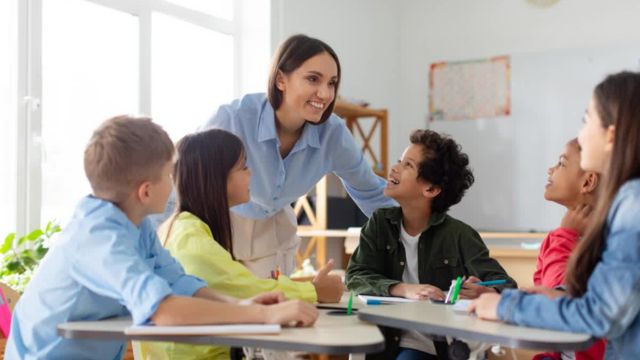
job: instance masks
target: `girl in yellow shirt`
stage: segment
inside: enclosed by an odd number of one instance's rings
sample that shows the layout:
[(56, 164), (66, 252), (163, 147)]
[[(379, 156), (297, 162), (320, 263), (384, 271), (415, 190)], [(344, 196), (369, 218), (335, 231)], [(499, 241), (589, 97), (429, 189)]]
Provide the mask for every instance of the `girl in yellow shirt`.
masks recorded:
[[(327, 275), (332, 266), (331, 261), (321, 269), (312, 282), (295, 282), (283, 275), (275, 279), (261, 279), (252, 274), (250, 270), (233, 258), (231, 250), (233, 246), (229, 208), (250, 201), (249, 187), (251, 172), (246, 163), (246, 154), (239, 138), (225, 130), (211, 129), (186, 136), (177, 143), (177, 158), (173, 178), (177, 194), (177, 211), (159, 229), (159, 237), (163, 244), (182, 265), (187, 273), (197, 276), (207, 281), (209, 287), (222, 293), (242, 298), (253, 296), (266, 291), (282, 291), (288, 298), (299, 299), (310, 302), (339, 302), (344, 287), (339, 276)], [(229, 359), (229, 347), (145, 342), (137, 344), (137, 354), (146, 359)]]

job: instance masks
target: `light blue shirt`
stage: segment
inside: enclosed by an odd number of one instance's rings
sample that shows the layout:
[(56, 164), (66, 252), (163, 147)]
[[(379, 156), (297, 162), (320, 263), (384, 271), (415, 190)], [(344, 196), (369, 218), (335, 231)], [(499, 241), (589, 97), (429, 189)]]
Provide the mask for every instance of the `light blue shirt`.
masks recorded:
[(110, 202), (87, 196), (80, 201), (72, 219), (51, 247), (15, 308), (5, 355), (5, 359), (121, 359), (126, 345), (123, 341), (68, 340), (57, 335), (56, 325), (69, 321), (94, 320), (130, 314), (135, 324), (146, 323), (155, 312), (160, 302), (170, 294), (190, 296), (206, 285), (204, 281), (184, 273), (182, 266), (162, 247), (150, 222), (146, 218), (137, 228), (120, 209)]
[(215, 115), (205, 124), (204, 128), (219, 128), (232, 132), (243, 141), (248, 156), (248, 165), (252, 171), (251, 186), (251, 202), (233, 207), (234, 212), (248, 218), (259, 219), (267, 218), (294, 202), (301, 196), (306, 194), (322, 177), (331, 172), (335, 173), (341, 180), (346, 190), (363, 212), (369, 217), (377, 208), (397, 206), (394, 201), (384, 196), (383, 190), (387, 182), (375, 174), (343, 121), (333, 113), (323, 124), (317, 125), (306, 124), (300, 137), (288, 155), (283, 160), (279, 150), (280, 143), (276, 131), (274, 110), (268, 101), (265, 94), (250, 94), (227, 105), (221, 106)]
[(573, 332), (587, 333), (599, 338), (606, 337), (608, 341), (604, 359), (640, 359), (640, 183), (640, 179), (635, 179), (624, 184), (617, 193), (609, 211), (604, 234), (606, 238), (601, 259), (594, 269), (588, 281), (586, 294), (579, 298), (561, 297), (555, 300), (549, 299), (542, 295), (531, 295), (520, 291), (504, 290), (497, 310), (499, 319), (515, 324)]

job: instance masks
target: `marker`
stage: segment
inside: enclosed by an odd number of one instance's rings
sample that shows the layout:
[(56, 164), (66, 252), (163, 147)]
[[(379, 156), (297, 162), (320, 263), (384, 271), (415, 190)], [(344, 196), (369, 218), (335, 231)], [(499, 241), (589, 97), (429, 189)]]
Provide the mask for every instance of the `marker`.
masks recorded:
[(350, 292), (350, 293), (347, 306), (347, 315), (351, 315), (352, 314), (353, 298), (353, 292)]
[(474, 285), (485, 286), (491, 286), (498, 285), (502, 285), (507, 283), (507, 280), (501, 279), (499, 280), (495, 280), (485, 281), (474, 283)]
[(462, 282), (462, 277), (458, 276), (456, 280), (455, 289), (454, 287), (453, 293), (451, 299), (451, 303), (454, 304), (456, 303), (461, 286)]
[(375, 299), (367, 299), (366, 304), (369, 305), (377, 305), (390, 304), (390, 302), (386, 302), (381, 300)]
[(452, 292), (453, 294), (453, 290), (455, 287), (456, 281), (452, 279), (451, 284), (445, 299), (444, 302), (446, 303), (450, 303)]

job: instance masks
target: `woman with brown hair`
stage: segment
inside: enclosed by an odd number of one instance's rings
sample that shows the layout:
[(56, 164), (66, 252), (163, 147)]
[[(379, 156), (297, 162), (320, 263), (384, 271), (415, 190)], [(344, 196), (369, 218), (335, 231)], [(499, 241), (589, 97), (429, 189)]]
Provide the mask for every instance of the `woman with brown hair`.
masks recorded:
[(307, 192), (325, 175), (332, 172), (340, 177), (347, 191), (368, 217), (375, 209), (396, 205), (382, 194), (386, 181), (374, 174), (344, 122), (332, 113), (341, 79), (340, 63), (334, 50), (323, 41), (303, 35), (294, 35), (282, 43), (274, 55), (266, 94), (250, 94), (220, 107), (215, 115), (205, 124), (205, 128), (219, 128), (232, 132), (240, 138), (245, 146), (249, 166), (255, 175), (251, 179), (251, 200), (232, 209), (231, 219), (233, 227), (233, 255), (260, 277), (267, 277), (278, 265), (286, 275), (295, 269), (295, 257), (300, 241), (296, 234), (297, 220), (290, 205)]
[(589, 333), (596, 337), (609, 339), (604, 359), (636, 359), (640, 357), (640, 226), (638, 219), (640, 212), (640, 73), (622, 72), (608, 77), (596, 87), (584, 118), (584, 124), (578, 138), (581, 148), (581, 168), (600, 173), (604, 182), (590, 225), (571, 258), (567, 270), (566, 283), (569, 297), (548, 291), (532, 295), (522, 291), (505, 290), (501, 295), (487, 293), (474, 301), (469, 310), (486, 319), (496, 319), (521, 325), (566, 331)]

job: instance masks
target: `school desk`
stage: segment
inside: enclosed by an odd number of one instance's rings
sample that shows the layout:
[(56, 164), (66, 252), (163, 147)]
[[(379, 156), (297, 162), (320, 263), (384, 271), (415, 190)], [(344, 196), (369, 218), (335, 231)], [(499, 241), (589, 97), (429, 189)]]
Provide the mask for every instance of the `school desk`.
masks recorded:
[(501, 345), (507, 347), (558, 351), (563, 350), (577, 350), (586, 348), (593, 342), (590, 335), (524, 327), (507, 324), (500, 322), (481, 320), (475, 316), (462, 312), (454, 311), (452, 305), (435, 304), (427, 302), (419, 302), (417, 303), (405, 303), (394, 305), (367, 306), (358, 310), (358, 317), (362, 320), (385, 326), (409, 330), (414, 330), (428, 334), (453, 337), (462, 340)]
[(161, 335), (125, 335), (124, 330), (131, 325), (131, 319), (127, 317), (115, 318), (98, 321), (83, 321), (63, 323), (58, 326), (58, 334), (64, 338), (71, 339), (116, 340), (166, 341), (199, 344), (211, 344), (238, 347), (248, 347), (327, 354), (359, 354), (381, 352), (384, 348), (384, 339), (377, 326), (360, 321), (355, 314), (351, 316), (339, 315), (329, 315), (332, 310), (320, 310), (320, 315), (314, 326), (305, 328), (283, 328), (280, 334), (264, 335), (221, 335), (215, 336)]

